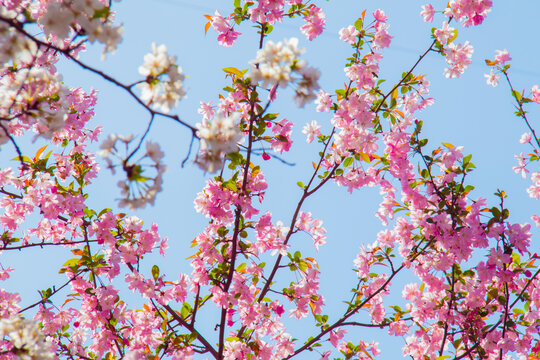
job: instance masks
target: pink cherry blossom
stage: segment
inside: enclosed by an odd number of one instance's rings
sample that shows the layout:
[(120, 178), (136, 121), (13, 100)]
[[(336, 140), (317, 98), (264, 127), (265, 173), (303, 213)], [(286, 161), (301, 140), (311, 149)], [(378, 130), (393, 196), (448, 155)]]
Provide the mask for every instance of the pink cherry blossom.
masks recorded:
[(431, 4), (425, 4), (427, 5), (422, 5), (422, 10), (420, 14), (423, 18), (425, 22), (433, 22), (434, 14), (435, 14), (435, 10)]
[(305, 35), (308, 40), (312, 40), (323, 32), (326, 22), (325, 15), (322, 11), (322, 9), (314, 5), (310, 5), (309, 9), (309, 13), (304, 17), (306, 24), (300, 27), (301, 32)]
[(314, 120), (312, 122), (305, 125), (302, 131), (302, 133), (306, 134), (307, 136), (306, 142), (311, 143), (314, 139), (314, 138), (319, 136), (321, 135), (320, 128), (321, 130), (321, 125), (317, 125), (319, 124)]
[(341, 40), (350, 44), (354, 44), (356, 41), (359, 34), (359, 31), (352, 25), (350, 25), (349, 27), (343, 28), (339, 31), (340, 39)]
[(502, 50), (496, 50), (496, 53), (495, 60), (498, 64), (503, 65), (507, 62), (511, 61), (512, 59), (509, 53), (506, 49)]
[(326, 93), (325, 91), (321, 89), (317, 94), (317, 98), (314, 102), (318, 105), (316, 109), (319, 112), (329, 112), (332, 104), (332, 100), (330, 94)]
[(484, 76), (486, 79), (487, 84), (492, 86), (495, 87), (497, 86), (500, 78), (500, 76), (499, 74), (495, 74), (492, 70), (489, 74), (484, 74)]
[(538, 87), (538, 85), (534, 85), (531, 89), (532, 97), (532, 101), (533, 101), (540, 104), (540, 90)]

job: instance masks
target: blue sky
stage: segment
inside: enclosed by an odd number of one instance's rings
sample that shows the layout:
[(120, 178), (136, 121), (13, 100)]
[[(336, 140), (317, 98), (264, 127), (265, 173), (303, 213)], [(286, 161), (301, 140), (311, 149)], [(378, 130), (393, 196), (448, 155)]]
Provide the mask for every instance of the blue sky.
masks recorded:
[[(489, 71), (483, 59), (493, 58), (495, 49), (508, 49), (513, 58), (511, 74), (515, 88), (524, 89), (540, 83), (540, 54), (537, 19), (540, 9), (540, 2), (533, 0), (516, 1), (497, 2), (483, 25), (476, 28), (460, 29), (459, 42), (470, 41), (475, 49), (472, 65), (460, 79), (445, 79), (443, 73), (445, 63), (442, 57), (433, 53), (418, 68), (417, 73), (428, 74), (436, 104), (418, 115), (424, 122), (424, 135), (435, 149), (442, 141), (464, 146), (464, 153), (472, 153), (477, 169), (469, 180), (477, 189), (473, 196), (494, 199), (492, 195), (499, 187), (509, 194), (508, 203), (513, 221), (524, 222), (539, 205), (524, 193), (528, 184), (511, 170), (516, 164), (513, 155), (529, 150), (517, 141), (526, 128), (514, 114), (512, 99), (504, 82), (494, 89), (486, 84), (483, 74)], [(215, 32), (211, 29), (204, 35), (205, 14), (213, 14), (215, 8), (226, 14), (232, 9), (232, 1), (129, 0), (115, 4), (118, 21), (124, 24), (124, 39), (117, 52), (104, 62), (100, 60), (101, 48), (91, 48), (81, 59), (127, 83), (140, 79), (137, 70), (153, 43), (166, 44), (170, 54), (176, 55), (186, 75), (187, 97), (171, 112), (193, 125), (202, 120), (197, 112), (200, 101), (217, 101), (221, 88), (229, 84), (221, 69), (228, 66), (244, 69), (255, 56), (258, 45), (255, 30), (246, 23), (237, 29), (243, 34), (234, 48), (224, 48), (217, 45)], [(419, 13), (423, 1), (381, 1), (336, 0), (318, 2), (327, 15), (327, 32), (310, 43), (298, 30), (300, 23), (287, 21), (277, 26), (271, 37), (275, 42), (287, 37), (298, 37), (306, 52), (303, 58), (322, 71), (320, 85), (330, 93), (345, 81), (343, 67), (350, 50), (337, 34), (341, 27), (352, 24), (366, 7), (368, 15), (377, 8), (383, 9), (389, 18), (390, 34), (394, 37), (391, 47), (383, 51), (381, 75), (390, 87), (430, 45), (430, 27), (439, 25), (442, 19), (437, 16), (433, 24), (423, 23)], [(323, 220), (328, 233), (328, 243), (316, 254), (307, 236), (297, 236), (293, 245), (316, 257), (321, 265), (321, 283), (328, 305), (327, 314), (339, 314), (354, 282), (353, 261), (360, 244), (374, 242), (376, 234), (382, 227), (374, 215), (380, 200), (377, 190), (367, 189), (350, 194), (344, 189), (331, 184), (306, 203), (304, 209)], [(158, 260), (162, 271), (174, 278), (180, 272), (190, 272), (189, 262), (184, 259), (191, 255), (190, 242), (206, 224), (205, 218), (193, 210), (193, 200), (204, 185), (207, 176), (192, 163), (180, 168), (190, 142), (190, 132), (167, 119), (158, 118), (147, 139), (159, 142), (166, 154), (165, 161), (169, 169), (165, 176), (163, 193), (158, 195), (155, 206), (135, 213), (147, 222), (158, 222), (161, 235), (169, 237), (170, 250), (166, 260), (150, 258), (146, 263), (149, 269)], [(315, 144), (307, 145), (300, 129), (314, 118), (328, 130), (330, 115), (317, 113), (313, 104), (299, 110), (289, 101), (293, 93), (289, 90), (270, 108), (295, 124), (293, 150), (282, 158), (297, 165), (288, 167), (277, 161), (256, 160), (266, 175), (270, 187), (260, 211), (272, 211), (274, 219), (288, 222), (301, 193), (295, 182), (305, 180), (319, 149)], [(88, 72), (64, 62), (60, 67), (67, 85), (99, 89), (99, 100), (93, 125), (104, 125), (104, 135), (111, 133), (141, 135), (150, 116), (119, 89)], [(60, 250), (47, 258), (46, 266), (40, 251), (36, 249), (23, 258), (20, 254), (2, 254), (2, 265), (15, 267), (17, 271), (6, 286), (18, 290), (24, 282), (23, 304), (37, 300), (34, 283), (44, 288), (51, 285), (49, 279), (57, 279), (57, 268), (65, 261)], [(114, 178), (104, 168), (102, 177), (93, 186), (90, 204), (97, 209), (116, 206), (114, 200), (120, 197)], [(387, 346), (383, 337), (362, 331), (359, 336), (378, 339), (383, 350), (382, 358), (399, 357), (402, 340), (390, 337), (392, 346)], [(530, 116), (536, 124), (540, 113), (532, 104)], [(438, 10), (445, 2), (433, 4)], [(410, 280), (402, 279), (395, 288)], [(3, 151), (2, 162), (8, 158)]]

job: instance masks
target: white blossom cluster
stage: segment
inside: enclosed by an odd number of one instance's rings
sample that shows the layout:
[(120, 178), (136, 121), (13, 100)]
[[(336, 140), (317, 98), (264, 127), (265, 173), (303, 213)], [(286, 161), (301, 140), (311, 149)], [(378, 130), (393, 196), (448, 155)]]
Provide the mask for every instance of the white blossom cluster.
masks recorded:
[(8, 340), (7, 349), (3, 351), (6, 354), (15, 354), (13, 358), (23, 360), (39, 360), (56, 359), (56, 355), (52, 344), (39, 330), (36, 322), (18, 317), (0, 319), (0, 339)]
[[(119, 202), (119, 207), (127, 207), (133, 210), (143, 208), (148, 204), (153, 205), (157, 194), (162, 191), (163, 175), (167, 168), (162, 162), (164, 155), (160, 148), (159, 144), (152, 142), (146, 142), (146, 152), (137, 162), (133, 163), (126, 162), (124, 157), (120, 156), (117, 147), (118, 142), (123, 143), (127, 151), (129, 143), (134, 140), (132, 135), (126, 136), (111, 134), (106, 140), (101, 143), (100, 149), (97, 153), (105, 158), (108, 164), (108, 168), (115, 174), (114, 167), (121, 167), (127, 175), (126, 179), (117, 183), (121, 190), (122, 197)], [(149, 177), (147, 169), (155, 169), (155, 175)], [(147, 159), (151, 160), (152, 164), (142, 164)]]
[(178, 103), (178, 102), (185, 94), (183, 87), (184, 76), (181, 68), (176, 63), (176, 57), (168, 55), (166, 45), (157, 46), (154, 42), (152, 45), (152, 52), (144, 55), (144, 64), (139, 67), (139, 73), (147, 78), (145, 81), (137, 85), (141, 90), (141, 99), (149, 104), (154, 106), (162, 111), (167, 112)]
[(305, 61), (299, 59), (299, 56), (306, 50), (298, 48), (298, 39), (292, 38), (276, 43), (269, 41), (265, 44), (264, 48), (257, 51), (256, 58), (250, 62), (252, 66), (250, 73), (250, 77), (254, 83), (262, 81), (264, 87), (285, 87), (290, 83), (296, 83), (297, 87), (296, 92), (294, 97), (298, 106), (302, 107), (307, 103), (316, 98), (315, 92), (319, 87), (318, 80), (321, 74), (318, 70), (307, 65)]
[(89, 41), (93, 43), (96, 41), (105, 45), (103, 56), (107, 53), (115, 51), (122, 39), (123, 29), (121, 25), (116, 26), (112, 24), (114, 17), (106, 3), (109, 3), (98, 0), (68, 0), (52, 1), (48, 3), (45, 13), (39, 17), (38, 21), (47, 35), (54, 35), (60, 39), (67, 39), (72, 29), (79, 34), (87, 35)]
[(214, 117), (213, 121), (204, 120), (196, 125), (198, 129), (197, 135), (200, 139), (200, 150), (195, 162), (205, 171), (213, 173), (221, 169), (226, 154), (237, 151), (238, 147), (238, 143), (242, 138), (242, 134), (239, 127), (240, 113), (233, 113), (228, 116), (224, 115), (222, 112), (218, 112)]
[(46, 138), (51, 138), (54, 132), (63, 129), (67, 116), (68, 106), (66, 98), (68, 90), (62, 83), (62, 76), (58, 74), (53, 74), (43, 67), (20, 68), (14, 73), (14, 77), (6, 77), (0, 78), (0, 117), (13, 120), (1, 122), (4, 129), (0, 129), (0, 145), (8, 141), (6, 130), (11, 134), (18, 134), (23, 130), (30, 127), (37, 133)]
[[(4, 67), (11, 64), (13, 59), (17, 58), (20, 63), (27, 63), (31, 62), (37, 50), (35, 43), (20, 34), (6, 22), (0, 22), (0, 70), (3, 70)], [(0, 6), (0, 15), (7, 18), (14, 18), (17, 16), (16, 12), (4, 8)]]

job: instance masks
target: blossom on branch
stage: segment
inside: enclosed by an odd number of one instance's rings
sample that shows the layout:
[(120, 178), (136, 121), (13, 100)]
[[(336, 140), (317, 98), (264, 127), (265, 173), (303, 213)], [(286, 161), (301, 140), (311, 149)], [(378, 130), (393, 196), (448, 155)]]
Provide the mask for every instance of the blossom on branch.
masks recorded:
[(263, 49), (258, 50), (255, 59), (251, 61), (252, 67), (249, 75), (253, 83), (262, 82), (262, 86), (272, 88), (271, 93), (275, 93), (277, 87), (286, 88), (290, 82), (297, 85), (294, 97), (298, 106), (303, 107), (306, 103), (311, 101), (316, 98), (315, 91), (319, 89), (318, 80), (320, 76), (320, 72), (316, 69), (308, 66), (305, 61), (299, 59), (299, 55), (306, 50), (298, 48), (298, 39), (292, 38), (276, 43), (268, 41)]
[(197, 135), (200, 139), (200, 151), (195, 162), (204, 170), (213, 173), (219, 170), (223, 164), (225, 156), (228, 153), (237, 151), (237, 144), (242, 138), (242, 134), (239, 127), (239, 122), (241, 117), (239, 113), (232, 113), (227, 116), (222, 112), (218, 112), (211, 121), (207, 120), (197, 124)]
[(7, 342), (6, 350), (1, 353), (9, 357), (11, 355), (13, 359), (36, 360), (56, 359), (55, 347), (40, 331), (36, 322), (24, 319), (14, 315), (13, 317), (0, 319), (0, 339), (3, 338), (3, 342)]
[(141, 99), (150, 106), (154, 105), (157, 108), (167, 112), (179, 102), (186, 94), (183, 87), (183, 82), (185, 78), (182, 72), (182, 68), (176, 64), (176, 57), (168, 55), (166, 45), (157, 46), (154, 42), (152, 45), (152, 53), (149, 53), (144, 56), (144, 64), (139, 67), (139, 73), (146, 77), (145, 81), (136, 85), (141, 89)]

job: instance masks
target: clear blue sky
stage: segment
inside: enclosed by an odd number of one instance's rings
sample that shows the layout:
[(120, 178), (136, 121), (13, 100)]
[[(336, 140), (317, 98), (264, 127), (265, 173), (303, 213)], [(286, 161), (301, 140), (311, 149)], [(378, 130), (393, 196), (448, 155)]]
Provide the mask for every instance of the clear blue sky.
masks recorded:
[[(540, 2), (533, 0), (521, 0), (518, 7), (513, 1), (497, 2), (482, 27), (460, 30), (458, 42), (470, 41), (474, 47), (473, 64), (461, 79), (444, 79), (444, 59), (436, 54), (429, 55), (416, 72), (428, 74), (436, 104), (419, 115), (425, 123), (424, 133), (434, 148), (442, 141), (464, 146), (464, 153), (473, 153), (473, 161), (478, 168), (469, 180), (477, 189), (473, 197), (489, 197), (500, 187), (509, 194), (508, 204), (514, 222), (524, 222), (539, 205), (525, 194), (527, 183), (512, 171), (514, 155), (529, 149), (517, 142), (526, 127), (513, 114), (513, 102), (504, 83), (495, 88), (486, 85), (483, 74), (488, 72), (483, 59), (492, 58), (496, 49), (508, 49), (513, 58), (511, 74), (516, 88), (521, 89), (540, 83), (540, 49), (538, 45), (538, 21)], [(186, 75), (187, 97), (171, 112), (193, 125), (202, 120), (197, 112), (200, 101), (217, 101), (221, 88), (229, 84), (221, 68), (228, 66), (247, 68), (258, 47), (255, 30), (246, 23), (237, 30), (244, 33), (234, 48), (221, 48), (215, 40), (217, 34), (211, 29), (204, 35), (205, 14), (212, 14), (216, 8), (226, 15), (232, 8), (232, 1), (130, 0), (115, 4), (119, 21), (125, 26), (124, 39), (116, 54), (110, 55), (104, 63), (100, 61), (101, 48), (97, 47), (82, 56), (82, 60), (106, 71), (125, 83), (140, 79), (137, 70), (153, 42), (166, 44), (170, 54), (175, 54)], [(323, 72), (320, 83), (329, 93), (344, 83), (343, 67), (350, 48), (338, 39), (338, 29), (353, 23), (366, 7), (368, 15), (378, 7), (386, 11), (394, 38), (390, 48), (385, 50), (381, 74), (391, 86), (430, 44), (430, 27), (440, 25), (441, 17), (436, 17), (433, 25), (423, 23), (419, 13), (424, 1), (380, 1), (336, 0), (318, 2), (327, 14), (327, 31), (310, 44), (298, 30), (299, 22), (279, 23), (270, 37), (277, 42), (285, 37), (299, 37), (301, 46), (307, 49), (303, 58)], [(381, 226), (374, 215), (380, 200), (377, 191), (367, 189), (350, 196), (345, 189), (330, 184), (322, 192), (306, 203), (304, 209), (323, 220), (328, 233), (327, 243), (316, 255), (307, 236), (298, 235), (293, 244), (319, 260), (322, 272), (321, 286), (328, 305), (326, 313), (337, 315), (343, 311), (342, 301), (349, 297), (348, 291), (355, 283), (352, 263), (360, 244), (373, 242)], [(157, 257), (161, 270), (174, 278), (180, 272), (190, 273), (189, 261), (183, 260), (193, 253), (188, 244), (206, 224), (205, 218), (194, 211), (193, 200), (204, 185), (206, 177), (198, 168), (190, 163), (183, 169), (180, 164), (186, 154), (190, 139), (189, 131), (164, 118), (158, 118), (147, 139), (159, 142), (166, 154), (165, 161), (169, 169), (165, 176), (163, 193), (158, 195), (155, 206), (136, 213), (148, 223), (154, 221), (159, 224), (161, 234), (169, 237), (169, 253), (165, 261)], [(261, 211), (271, 211), (275, 220), (280, 219), (288, 224), (300, 192), (295, 182), (304, 181), (319, 149), (316, 144), (308, 145), (300, 129), (314, 118), (329, 129), (329, 115), (316, 113), (312, 104), (300, 110), (291, 105), (291, 91), (287, 90), (281, 100), (271, 107), (271, 111), (280, 113), (295, 124), (293, 150), (283, 158), (297, 164), (291, 168), (274, 160), (267, 162), (257, 159), (267, 177), (269, 188)], [(149, 119), (148, 114), (120, 90), (76, 66), (64, 63), (61, 67), (67, 85), (99, 89), (99, 100), (93, 125), (103, 124), (105, 133), (142, 135)], [(11, 289), (23, 289), (23, 305), (37, 300), (34, 284), (43, 288), (52, 285), (47, 279), (64, 280), (56, 275), (57, 269), (65, 260), (58, 251), (45, 262), (41, 256), (46, 252), (35, 249), (23, 258), (20, 254), (2, 254), (2, 265), (16, 267), (17, 271), (7, 285)], [(116, 207), (114, 200), (119, 197), (116, 181), (107, 170), (102, 170), (103, 177), (94, 184), (90, 202), (96, 209)], [(360, 333), (364, 340), (380, 339), (383, 359), (399, 358), (402, 341), (398, 338), (381, 337), (366, 331)], [(531, 105), (531, 117), (537, 125), (540, 112)], [(3, 151), (1, 160), (6, 163), (9, 152)], [(292, 334), (301, 339), (310, 334)], [(29, 145), (23, 149), (37, 148), (39, 144)], [(446, 2), (438, 2), (434, 7), (439, 8)], [(153, 263), (151, 258), (146, 263), (149, 269)], [(398, 282), (398, 289), (405, 279)]]

